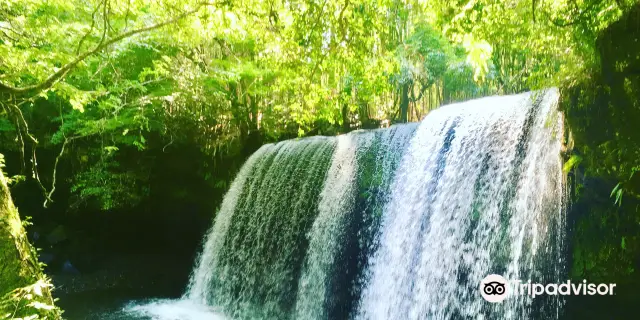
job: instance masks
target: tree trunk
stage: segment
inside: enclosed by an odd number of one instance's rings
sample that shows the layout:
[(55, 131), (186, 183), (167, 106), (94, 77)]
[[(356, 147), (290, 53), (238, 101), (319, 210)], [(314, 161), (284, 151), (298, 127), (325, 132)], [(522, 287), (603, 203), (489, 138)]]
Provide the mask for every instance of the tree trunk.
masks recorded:
[(43, 274), (37, 259), (37, 252), (29, 243), (23, 226), (17, 210), (12, 201), (4, 173), (0, 169), (0, 307), (0, 315), (10, 314), (14, 318), (38, 315), (42, 318), (55, 319), (60, 319), (60, 311), (56, 308), (49, 310), (42, 308), (37, 309), (27, 305), (34, 302), (41, 303), (53, 307), (54, 303), (49, 288), (48, 281)]
[(344, 103), (341, 109), (342, 121), (342, 129), (344, 133), (349, 132), (350, 130), (349, 110), (349, 107), (347, 103)]
[(361, 124), (361, 128), (366, 129), (371, 129), (375, 128), (375, 127), (371, 120), (369, 112), (369, 107), (368, 103), (364, 102), (360, 102), (359, 111), (359, 117)]
[(408, 119), (409, 95), (408, 97), (409, 85), (409, 83), (406, 83), (402, 85), (401, 99), (400, 106), (400, 120), (402, 123), (406, 123)]

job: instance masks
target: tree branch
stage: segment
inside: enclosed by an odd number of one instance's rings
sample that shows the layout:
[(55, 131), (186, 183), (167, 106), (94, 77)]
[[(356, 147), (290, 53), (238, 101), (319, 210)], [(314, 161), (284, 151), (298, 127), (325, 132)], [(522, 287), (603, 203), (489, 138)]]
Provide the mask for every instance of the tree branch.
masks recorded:
[(28, 125), (21, 110), (20, 110), (19, 105), (11, 104), (8, 106), (14, 109), (12, 113), (14, 117), (16, 122), (16, 126), (18, 130), (18, 135), (20, 138), (22, 144), (22, 148), (24, 148), (24, 144), (22, 136), (23, 134), (27, 136), (32, 141), (31, 167), (32, 171), (32, 175), (37, 184), (42, 191), (46, 199), (45, 202), (45, 208), (48, 202), (53, 202), (49, 197), (46, 189), (40, 180), (39, 175), (37, 169), (37, 162), (36, 151), (38, 142), (36, 138), (31, 135), (29, 131)]
[(108, 6), (109, 2), (110, 1), (106, 0), (103, 3), (103, 30), (100, 42), (99, 41), (98, 47), (100, 47), (104, 42), (107, 36), (108, 26)]
[[(327, 56), (333, 51), (336, 45), (345, 40), (346, 36), (346, 32), (344, 32), (343, 21), (343, 16), (345, 11), (350, 4), (349, 0), (345, 0), (345, 3), (339, 14), (338, 21), (342, 35), (341, 39), (338, 43), (332, 38), (331, 42), (327, 51), (321, 56), (319, 61), (314, 67), (309, 78), (313, 78), (315, 74), (318, 70), (324, 61)], [(323, 8), (324, 10), (324, 3)], [(315, 29), (315, 24), (314, 27)]]
[(60, 152), (56, 158), (53, 170), (52, 179), (52, 184), (51, 189), (47, 194), (45, 189), (45, 197), (44, 208), (47, 208), (49, 202), (53, 202), (52, 199), (53, 193), (55, 192), (56, 188), (56, 181), (58, 164), (60, 159), (63, 155), (65, 150), (65, 148), (69, 140), (65, 137), (64, 141), (61, 148)]
[(93, 30), (95, 26), (95, 15), (99, 9), (100, 8), (99, 4), (94, 10), (91, 15), (92, 22), (90, 28), (81, 39), (76, 50), (76, 54), (77, 56), (80, 52), (82, 45), (88, 36), (90, 35)]
[(0, 82), (0, 93), (6, 93), (18, 96), (32, 96), (36, 95), (42, 91), (50, 88), (70, 71), (76, 67), (81, 62), (87, 58), (100, 52), (113, 44), (131, 36), (163, 27), (177, 22), (199, 11), (202, 7), (215, 4), (213, 3), (203, 2), (198, 4), (193, 10), (187, 11), (169, 20), (146, 27), (144, 27), (125, 32), (110, 39), (106, 39), (99, 44), (95, 48), (80, 55), (75, 59), (65, 65), (59, 70), (40, 83), (33, 85), (22, 87), (14, 87)]

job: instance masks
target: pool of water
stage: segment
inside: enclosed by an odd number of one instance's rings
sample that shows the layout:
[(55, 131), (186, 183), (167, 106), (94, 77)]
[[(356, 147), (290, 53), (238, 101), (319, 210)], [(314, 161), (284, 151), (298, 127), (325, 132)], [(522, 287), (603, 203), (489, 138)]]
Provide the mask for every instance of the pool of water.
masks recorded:
[(83, 273), (71, 275), (67, 274), (53, 275), (55, 289), (53, 293), (59, 307), (64, 310), (64, 318), (70, 320), (118, 320), (153, 319), (164, 320), (173, 319), (188, 320), (211, 319), (216, 320), (220, 319), (208, 306), (200, 306), (192, 302), (179, 299), (184, 292), (191, 266), (190, 258), (178, 256), (153, 254), (139, 254), (137, 255), (116, 255), (103, 258), (100, 268), (94, 270), (82, 269)]
[(148, 293), (140, 291), (135, 292), (124, 290), (102, 290), (104, 291), (86, 292), (61, 296), (58, 303), (65, 311), (64, 318), (70, 320), (227, 320), (220, 312), (214, 308), (188, 300), (177, 298), (149, 298)]
[(156, 300), (136, 302), (131, 302), (124, 307), (119, 313), (120, 319), (142, 319), (165, 320), (226, 320), (227, 318), (213, 308), (188, 300), (174, 300), (165, 299), (161, 300)]

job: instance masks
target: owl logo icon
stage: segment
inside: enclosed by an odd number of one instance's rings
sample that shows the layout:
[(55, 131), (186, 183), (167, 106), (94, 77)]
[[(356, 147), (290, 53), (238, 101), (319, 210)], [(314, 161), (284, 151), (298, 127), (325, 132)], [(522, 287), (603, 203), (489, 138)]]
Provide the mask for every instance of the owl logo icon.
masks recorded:
[(506, 289), (505, 288), (505, 284), (497, 281), (491, 281), (493, 282), (484, 283), (484, 287), (483, 290), (485, 294), (490, 295), (500, 295), (504, 293)]
[(483, 298), (487, 301), (493, 303), (501, 302), (507, 297), (508, 291), (507, 280), (499, 275), (491, 274), (486, 277), (481, 281), (480, 286), (480, 292)]

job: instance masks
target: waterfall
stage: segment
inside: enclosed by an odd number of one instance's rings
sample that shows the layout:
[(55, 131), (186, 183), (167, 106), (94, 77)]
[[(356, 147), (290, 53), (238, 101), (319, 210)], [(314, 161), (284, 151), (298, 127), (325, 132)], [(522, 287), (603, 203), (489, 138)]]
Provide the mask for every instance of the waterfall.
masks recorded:
[[(511, 279), (541, 280), (540, 275), (559, 281), (563, 270), (561, 242), (548, 236), (555, 232), (561, 233), (564, 225), (560, 149), (561, 122), (556, 110), (558, 92), (551, 90), (545, 93), (530, 93), (504, 97), (491, 97), (445, 107), (433, 113), (424, 120), (403, 160), (392, 187), (392, 196), (385, 208), (379, 249), (374, 255), (368, 268), (369, 279), (360, 301), (356, 319), (439, 319), (484, 317), (521, 319), (531, 317), (531, 300), (523, 300), (491, 305), (480, 298), (478, 288), (480, 282), (487, 274), (502, 274)], [(552, 266), (541, 268), (547, 259), (552, 259)]]
[(296, 141), (289, 141), (263, 147), (246, 163), (226, 196), (212, 229), (208, 235), (203, 252), (190, 282), (187, 297), (206, 304), (223, 306), (227, 314), (233, 317), (284, 318), (291, 310), (291, 301), (295, 301), (298, 280), (308, 243), (306, 236), (319, 212), (320, 195), (335, 146), (335, 139), (316, 137)]
[(371, 249), (376, 221), (381, 212), (375, 212), (375, 199), (386, 200), (387, 188), (392, 177), (393, 165), (397, 160), (396, 155), (401, 154), (415, 129), (415, 125), (407, 125), (371, 132), (359, 132), (338, 137), (338, 143), (323, 188), (319, 205), (319, 213), (308, 236), (310, 242), (297, 296), (296, 319), (308, 319), (347, 318), (354, 293), (344, 289), (357, 285), (358, 278), (357, 270), (362, 268), (367, 257), (367, 250)]
[(387, 129), (359, 131), (336, 137), (312, 137), (265, 145), (249, 158), (232, 184), (206, 237), (183, 300), (214, 307), (232, 319), (423, 319), (484, 318), (489, 319), (558, 318), (563, 301), (556, 297), (515, 297), (496, 304), (484, 302), (478, 290), (481, 281), (487, 274), (500, 274), (507, 278), (551, 282), (566, 281), (564, 237), (564, 184), (560, 154), (563, 131), (556, 88), (542, 91), (506, 96), (485, 98), (446, 106), (431, 112), (420, 124), (395, 125)]

